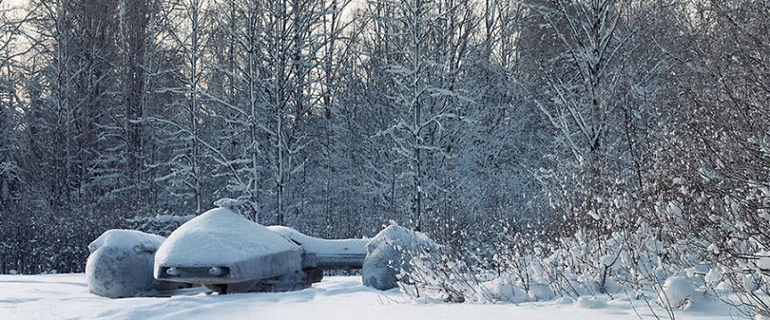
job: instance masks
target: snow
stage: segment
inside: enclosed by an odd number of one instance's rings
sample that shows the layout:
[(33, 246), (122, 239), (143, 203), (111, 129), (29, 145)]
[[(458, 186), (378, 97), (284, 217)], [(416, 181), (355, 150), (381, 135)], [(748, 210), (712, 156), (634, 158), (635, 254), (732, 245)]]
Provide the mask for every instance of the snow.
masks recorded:
[(330, 240), (317, 238), (305, 235), (294, 229), (282, 226), (269, 226), (268, 229), (280, 235), (286, 239), (302, 247), (305, 253), (303, 257), (302, 266), (304, 268), (361, 268), (366, 255), (366, 245), (369, 240), (363, 239), (332, 239)]
[(219, 206), (217, 207), (228, 209), (237, 213), (240, 213), (238, 209), (237, 210), (238, 206), (242, 205), (243, 201), (235, 199), (229, 198), (222, 198), (214, 202), (214, 205)]
[(770, 270), (770, 252), (765, 251), (761, 251), (756, 254), (757, 258), (756, 263), (757, 267), (763, 270)]
[(361, 239), (329, 239), (331, 240), (317, 238), (305, 235), (294, 229), (283, 226), (269, 226), (268, 229), (279, 234), (285, 238), (299, 242), (302, 247), (308, 252), (319, 254), (331, 255), (341, 253), (366, 255), (366, 245), (369, 240)]
[(719, 246), (715, 243), (713, 243), (708, 246), (707, 251), (711, 252), (714, 254), (718, 254), (720, 253)]
[(722, 275), (721, 271), (717, 268), (711, 268), (706, 275), (705, 274), (704, 280), (707, 284), (714, 285), (715, 285), (719, 284), (722, 279)]
[(665, 297), (671, 306), (677, 308), (688, 308), (692, 305), (694, 296), (696, 295), (696, 291), (692, 282), (683, 277), (669, 277), (663, 285), (663, 290), (665, 294)]
[(108, 230), (89, 245), (90, 254), (87, 260), (86, 271), (89, 288), (92, 293), (112, 298), (147, 295), (153, 294), (156, 289), (163, 289), (170, 284), (155, 281), (152, 275), (154, 254), (163, 242), (165, 238), (159, 236), (131, 230)]
[(142, 252), (154, 252), (158, 249), (165, 239), (166, 238), (160, 236), (149, 234), (134, 230), (127, 230), (115, 229), (106, 231), (99, 237), (90, 243), (88, 247), (91, 253), (102, 247), (112, 247), (122, 249), (132, 250), (137, 253)]
[(425, 251), (437, 248), (436, 244), (424, 234), (420, 232), (415, 232), (394, 224), (392, 224), (383, 230), (370, 240), (366, 247), (367, 255), (364, 261), (362, 272), (363, 282), (365, 285), (382, 290), (386, 290), (398, 287), (399, 274), (403, 271), (408, 273), (411, 268), (410, 263), (412, 255)]
[[(182, 267), (228, 267), (230, 271), (225, 282), (237, 282), (256, 279), (264, 279), (294, 272), (300, 269), (301, 259), (301, 251), (299, 247), (263, 226), (248, 220), (233, 210), (226, 208), (216, 208), (208, 211), (184, 224), (172, 233), (159, 249), (155, 257), (155, 277), (160, 278), (163, 268)], [(186, 277), (181, 280), (195, 283)]]
[(770, 258), (766, 257), (764, 257), (757, 260), (757, 265), (760, 269), (765, 270), (770, 270)]
[(502, 277), (482, 284), (482, 286), (486, 292), (493, 299), (498, 301), (507, 302), (520, 303), (530, 301), (531, 299), (527, 292), (512, 281), (510, 277)]
[(584, 296), (579, 298), (575, 301), (574, 305), (585, 309), (598, 309), (606, 307), (606, 303), (598, 299)]
[[(545, 302), (489, 304), (445, 304), (422, 300), (408, 300), (396, 290), (382, 291), (362, 286), (360, 277), (328, 277), (311, 288), (299, 291), (282, 293), (250, 293), (225, 295), (205, 294), (201, 287), (183, 290), (174, 297), (109, 299), (88, 293), (85, 274), (61, 274), (56, 275), (15, 276), (5, 275), (0, 276), (0, 319), (8, 320), (25, 319), (45, 320), (50, 319), (235, 319), (311, 319), (316, 320), (333, 319), (337, 320), (356, 319), (376, 320), (419, 319), (465, 320), (470, 319), (498, 320), (507, 319), (570, 319), (583, 320), (638, 319), (627, 299), (610, 300), (605, 297), (594, 299), (588, 298), (576, 301), (566, 298)], [(729, 309), (714, 299), (707, 308), (699, 310), (676, 310), (676, 318), (682, 320), (732, 320)], [(636, 310), (646, 319), (655, 319), (643, 305), (643, 301), (636, 301)], [(660, 316), (666, 314), (661, 310), (656, 310)]]

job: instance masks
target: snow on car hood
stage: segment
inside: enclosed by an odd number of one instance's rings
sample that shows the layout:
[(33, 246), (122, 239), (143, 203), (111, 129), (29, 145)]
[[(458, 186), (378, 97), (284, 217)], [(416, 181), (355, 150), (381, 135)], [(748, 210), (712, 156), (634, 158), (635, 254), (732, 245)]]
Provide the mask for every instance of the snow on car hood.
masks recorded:
[(207, 266), (241, 262), (257, 256), (273, 255), (285, 252), (296, 252), (299, 256), (300, 248), (282, 237), (263, 226), (248, 220), (239, 214), (227, 208), (216, 208), (208, 211), (182, 225), (170, 235), (157, 252), (155, 258), (155, 265)]

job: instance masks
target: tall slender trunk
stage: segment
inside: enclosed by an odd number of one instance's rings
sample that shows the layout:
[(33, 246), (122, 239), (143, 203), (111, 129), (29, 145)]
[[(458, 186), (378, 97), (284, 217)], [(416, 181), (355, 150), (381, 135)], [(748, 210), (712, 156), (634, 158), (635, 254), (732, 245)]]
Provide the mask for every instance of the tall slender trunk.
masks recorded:
[(248, 194), (253, 213), (253, 221), (259, 222), (259, 208), (257, 202), (258, 198), (260, 177), (259, 170), (259, 161), (258, 157), (259, 151), (258, 126), (257, 117), (258, 117), (257, 102), (257, 83), (256, 61), (257, 49), (256, 42), (257, 32), (256, 28), (257, 20), (257, 8), (254, 1), (248, 1), (248, 42), (247, 65), (248, 71), (247, 80), (249, 96), (250, 121), (249, 125), (250, 135), (250, 158), (251, 162), (250, 175), (248, 190)]
[(286, 83), (285, 74), (286, 54), (285, 43), (283, 43), (286, 33), (286, 12), (287, 0), (282, 0), (280, 4), (278, 18), (278, 28), (277, 36), (274, 40), (274, 50), (277, 52), (273, 58), (274, 64), (274, 86), (276, 109), (276, 115), (277, 121), (276, 126), (276, 148), (278, 161), (277, 166), (277, 179), (276, 177), (277, 189), (276, 201), (277, 203), (276, 209), (277, 225), (284, 225), (284, 197), (285, 177), (284, 150), (285, 146), (284, 137), (284, 129), (283, 118), (285, 110), (284, 87)]
[(192, 23), (190, 57), (190, 90), (189, 94), (190, 106), (190, 115), (189, 115), (191, 135), (191, 151), (190, 160), (193, 182), (194, 200), (196, 208), (196, 213), (202, 213), (201, 184), (200, 183), (199, 152), (198, 131), (197, 121), (198, 105), (197, 93), (199, 82), (198, 72), (199, 38), (200, 19), (199, 14), (200, 8), (200, 4), (198, 0), (191, 0), (191, 17)]
[(416, 0), (414, 6), (410, 8), (412, 17), (410, 32), (413, 49), (412, 56), (413, 79), (412, 80), (411, 105), (413, 121), (412, 130), (413, 139), (412, 143), (413, 197), (413, 215), (415, 231), (422, 231), (422, 196), (423, 188), (422, 173), (421, 126), (421, 106), (420, 101), (421, 89), (420, 87), (422, 66), (421, 55), (421, 41), (419, 33), (424, 32), (421, 28), (421, 22), (422, 0)]

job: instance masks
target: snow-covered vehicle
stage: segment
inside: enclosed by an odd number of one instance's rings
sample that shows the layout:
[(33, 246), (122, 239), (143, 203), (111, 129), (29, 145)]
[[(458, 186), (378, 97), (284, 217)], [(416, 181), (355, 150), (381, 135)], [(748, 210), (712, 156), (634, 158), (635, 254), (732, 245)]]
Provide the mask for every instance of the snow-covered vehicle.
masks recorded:
[(302, 269), (359, 269), (363, 267), (363, 263), (367, 254), (366, 247), (368, 240), (360, 239), (336, 239), (330, 240), (317, 238), (305, 235), (294, 229), (282, 226), (269, 226), (268, 229), (301, 247), (303, 252), (302, 261)]
[(424, 235), (394, 225), (387, 228), (371, 240), (363, 239), (346, 239), (326, 240), (305, 235), (291, 228), (280, 226), (266, 227), (246, 219), (237, 211), (238, 201), (223, 199), (215, 203), (219, 208), (210, 210), (184, 223), (166, 238), (129, 230), (109, 230), (92, 243), (87, 269), (90, 291), (99, 295), (116, 298), (120, 297), (153, 295), (167, 289), (198, 284), (220, 293), (229, 293), (255, 291), (288, 291), (306, 288), (322, 279), (324, 269), (363, 269), (363, 284), (385, 291), (396, 286), (398, 272), (409, 269), (410, 252), (420, 248), (436, 247), (434, 243)]
[(154, 254), (166, 238), (133, 230), (108, 230), (89, 245), (90, 254), (86, 266), (86, 274), (90, 292), (101, 296), (114, 298), (155, 295), (163, 291), (185, 287), (190, 285), (171, 282), (159, 281), (153, 278)]
[(220, 200), (216, 204), (221, 207), (209, 211), (187, 222), (174, 231), (160, 247), (155, 255), (154, 276), (157, 280), (199, 284), (221, 293), (256, 291), (285, 291), (303, 289), (322, 279), (323, 269), (338, 268), (361, 268), (366, 254), (365, 248), (367, 241), (362, 239), (327, 240), (310, 237), (288, 227), (265, 227), (244, 218), (236, 208), (237, 202)]

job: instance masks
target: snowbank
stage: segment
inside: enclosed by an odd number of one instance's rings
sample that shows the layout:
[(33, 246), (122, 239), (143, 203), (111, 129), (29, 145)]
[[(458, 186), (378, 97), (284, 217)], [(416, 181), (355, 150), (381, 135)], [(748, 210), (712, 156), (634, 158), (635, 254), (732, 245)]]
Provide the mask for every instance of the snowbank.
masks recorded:
[[(186, 289), (172, 297), (106, 299), (87, 293), (84, 289), (86, 282), (84, 274), (60, 274), (56, 275), (16, 276), (0, 275), (0, 319), (6, 320), (89, 319), (155, 319), (159, 320), (228, 319), (257, 319), (264, 320), (308, 319), (319, 320), (358, 319), (375, 320), (420, 319), (463, 320), (473, 319), (498, 320), (510, 319), (549, 320), (555, 319), (598, 320), (638, 319), (637, 312), (645, 319), (656, 319), (652, 313), (639, 304), (634, 310), (625, 296), (615, 301), (608, 301), (604, 308), (588, 309), (575, 305), (569, 297), (558, 301), (525, 303), (517, 305), (511, 304), (467, 303), (461, 304), (421, 303), (404, 296), (396, 290), (384, 292), (362, 286), (359, 277), (330, 277), (306, 290), (284, 293), (269, 293), (226, 295), (209, 295), (201, 288)], [(731, 320), (737, 317), (729, 306), (714, 298), (703, 302), (713, 307), (702, 311), (684, 310), (675, 310), (677, 320)], [(656, 307), (657, 316), (665, 315), (665, 311)]]
[(89, 245), (90, 254), (87, 260), (86, 273), (89, 291), (97, 295), (112, 298), (130, 297), (148, 295), (154, 293), (156, 289), (162, 289), (166, 284), (155, 281), (152, 274), (154, 258), (154, 254), (164, 241), (163, 237), (132, 230), (108, 230)]
[(437, 245), (423, 233), (412, 231), (397, 225), (393, 224), (383, 230), (370, 240), (366, 247), (367, 254), (363, 264), (362, 274), (363, 284), (381, 290), (389, 290), (398, 286), (397, 282), (402, 280), (399, 275), (403, 273), (409, 273), (411, 269), (410, 262), (413, 257), (424, 252), (435, 251)]
[(295, 272), (301, 269), (301, 251), (299, 247), (261, 225), (248, 220), (233, 210), (228, 203), (217, 202), (224, 207), (208, 211), (184, 224), (174, 231), (161, 246), (155, 257), (155, 277), (159, 279), (203, 284), (220, 283), (235, 283), (258, 279), (265, 279)]

